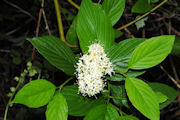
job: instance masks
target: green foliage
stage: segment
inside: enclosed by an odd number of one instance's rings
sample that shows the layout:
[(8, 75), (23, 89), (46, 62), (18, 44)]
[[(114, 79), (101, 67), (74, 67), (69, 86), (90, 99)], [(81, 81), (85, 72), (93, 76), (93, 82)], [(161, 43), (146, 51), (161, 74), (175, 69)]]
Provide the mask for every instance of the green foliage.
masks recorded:
[(121, 71), (125, 69), (127, 69), (128, 65), (128, 61), (130, 57), (130, 56), (135, 48), (141, 43), (147, 39), (141, 38), (130, 38), (132, 39), (128, 39), (124, 40), (121, 42), (117, 44), (112, 46), (108, 51), (107, 49), (107, 55), (110, 59), (110, 60), (113, 64), (115, 66), (114, 70), (115, 68), (115, 71)]
[(120, 18), (121, 17), (125, 7), (125, 0), (104, 0), (103, 4), (102, 5), (102, 6), (106, 13), (109, 17), (111, 21), (112, 25), (116, 24), (117, 22)]
[(74, 75), (75, 70), (74, 66), (76, 63), (76, 61), (75, 56), (71, 50), (64, 42), (57, 38), (53, 36), (44, 36), (42, 37), (38, 37), (31, 39), (30, 38), (28, 39), (36, 48), (41, 54), (44, 57), (53, 65), (64, 72), (69, 75)]
[(170, 87), (167, 85), (161, 83), (157, 83), (155, 82), (153, 83), (149, 83), (149, 84), (154, 91), (156, 92), (160, 92), (166, 96), (167, 96), (168, 99), (164, 102), (160, 104), (160, 109), (162, 109), (166, 107), (175, 100), (175, 99), (178, 95), (178, 93), (174, 88)]
[(134, 69), (144, 69), (152, 67), (162, 62), (167, 56), (171, 51), (174, 43), (175, 36), (161, 36), (157, 37), (154, 37), (147, 40), (139, 45), (133, 52), (130, 58), (128, 65), (129, 68)]
[(111, 104), (106, 104), (108, 105), (104, 104), (100, 104), (102, 105), (99, 105), (91, 110), (85, 117), (84, 120), (98, 120), (96, 119), (101, 120), (117, 120), (119, 116), (119, 115), (117, 111)]
[(175, 39), (174, 46), (172, 50), (171, 54), (180, 54), (180, 37), (176, 37)]
[(150, 0), (151, 3), (155, 3), (159, 1), (160, 0)]
[(159, 103), (161, 103), (165, 102), (168, 98), (167, 96), (160, 92), (156, 92), (156, 95), (158, 99)]
[(58, 91), (54, 96), (52, 100), (52, 102), (51, 100), (47, 106), (46, 115), (46, 120), (67, 120), (68, 114), (68, 107), (66, 101), (66, 100), (62, 94)]
[(150, 11), (152, 8), (148, 1), (149, 0), (138, 0), (133, 7), (132, 10), (133, 13), (144, 13)]
[(18, 103), (23, 104), (31, 108), (36, 108), (46, 105), (52, 98), (54, 94), (56, 87), (50, 82), (46, 80), (42, 79), (37, 79), (39, 80), (35, 80), (25, 85), (16, 95), (13, 101), (13, 103)]
[(120, 116), (118, 120), (139, 120), (139, 119), (133, 116), (129, 115), (124, 115), (126, 116)]
[(116, 39), (122, 36), (123, 34), (124, 33), (115, 29), (115, 37)]
[[(133, 38), (124, 40), (118, 43), (114, 42), (115, 38), (119, 38), (123, 34), (119, 31), (115, 30), (112, 26), (115, 25), (120, 18), (125, 8), (125, 0), (104, 0), (103, 5), (94, 3), (90, 0), (82, 0), (81, 6), (77, 16), (75, 18), (72, 14), (68, 17), (68, 21), (74, 19), (66, 35), (66, 39), (69, 44), (76, 45), (80, 42), (80, 47), (83, 53), (87, 53), (89, 46), (94, 43), (100, 43), (104, 49), (107, 56), (113, 65), (114, 74), (101, 77), (108, 80), (109, 80), (107, 85), (102, 92), (93, 97), (87, 97), (83, 96), (79, 93), (77, 85), (64, 86), (76, 75), (75, 67), (77, 64), (77, 59), (81, 55), (77, 54), (75, 55), (72, 51), (66, 44), (58, 38), (53, 36), (47, 36), (31, 38), (28, 39), (31, 43), (39, 52), (46, 59), (53, 65), (67, 74), (73, 76), (58, 87), (46, 80), (42, 79), (39, 74), (38, 79), (28, 83), (17, 93), (12, 103), (20, 103), (32, 108), (36, 108), (47, 105), (46, 116), (46, 120), (67, 120), (69, 115), (79, 117), (85, 116), (83, 120), (139, 120), (135, 116), (128, 115), (120, 109), (124, 106), (130, 110), (131, 110), (131, 104), (146, 117), (152, 120), (160, 120), (160, 110), (170, 104), (177, 96), (177, 92), (172, 88), (166, 85), (158, 83), (150, 83), (149, 85), (143, 81), (135, 77), (141, 75), (146, 71), (139, 71), (139, 69), (144, 69), (152, 67), (163, 61), (171, 51), (174, 43), (175, 36), (170, 35), (155, 37), (149, 39), (143, 38)], [(132, 7), (132, 12), (138, 13), (142, 13), (146, 12), (152, 8), (150, 4), (159, 1), (157, 0), (151, 0), (150, 3), (146, 0), (138, 0), (136, 4)], [(26, 75), (33, 76), (37, 73), (40, 73), (40, 70), (32, 65), (29, 61), (27, 64), (27, 70), (21, 73), (21, 77), (17, 77), (14, 79), (20, 82), (24, 81)], [(13, 94), (17, 89), (11, 86), (11, 93), (8, 95), (13, 99)], [(138, 28), (144, 26), (145, 19), (136, 24)], [(65, 16), (69, 11), (63, 8), (61, 13)], [(13, 57), (19, 57), (18, 52), (14, 52)], [(72, 50), (79, 50), (79, 47)], [(85, 60), (81, 62), (84, 64)], [(82, 83), (84, 86), (88, 85)], [(16, 61), (15, 63), (21, 64)], [(105, 80), (101, 82), (107, 82)], [(80, 84), (79, 80), (77, 84)], [(95, 86), (93, 89), (97, 89)], [(130, 112), (134, 111), (127, 111)]]
[(105, 12), (100, 5), (95, 4), (90, 1), (92, 0), (83, 0), (81, 4), (81, 8), (79, 11), (77, 21), (77, 33), (80, 43), (81, 50), (85, 53), (87, 52), (89, 46), (93, 43), (100, 43), (104, 48), (106, 50), (113, 44), (115, 36), (114, 29), (113, 29), (109, 18), (106, 14)]
[(83, 95), (78, 94), (78, 86), (76, 85), (70, 85), (72, 86), (67, 86), (63, 88), (62, 93), (65, 97), (67, 102), (69, 111), (68, 114), (74, 116), (84, 116), (94, 107), (100, 104), (103, 104), (105, 102), (104, 98), (100, 97), (101, 98), (96, 99), (85, 97), (81, 96)]
[(121, 107), (124, 106), (128, 108), (129, 108), (128, 99), (126, 95), (125, 89), (124, 85), (118, 85), (120, 86), (116, 85), (110, 85), (111, 91), (111, 93), (113, 97), (113, 102), (117, 105)]
[[(114, 81), (123, 81), (127, 78), (123, 76), (120, 74), (115, 74), (110, 77), (107, 76), (106, 78), (109, 80)], [(130, 77), (136, 77), (141, 75), (145, 73), (145, 71), (127, 71), (125, 74)]]
[(144, 115), (148, 118), (152, 120), (159, 120), (160, 116), (159, 104), (155, 93), (153, 92), (152, 88), (147, 85), (149, 84), (147, 84), (141, 80), (136, 78), (127, 78), (125, 82), (125, 86), (128, 97), (131, 102), (135, 108), (136, 108)]
[(76, 17), (73, 21), (66, 35), (66, 40), (69, 44), (74, 45), (78, 45), (78, 39), (76, 31), (77, 17)]

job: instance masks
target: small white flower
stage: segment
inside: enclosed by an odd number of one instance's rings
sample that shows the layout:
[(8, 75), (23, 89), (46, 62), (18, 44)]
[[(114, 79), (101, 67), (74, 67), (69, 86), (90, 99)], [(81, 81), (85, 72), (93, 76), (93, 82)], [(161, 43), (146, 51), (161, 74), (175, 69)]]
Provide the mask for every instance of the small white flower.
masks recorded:
[(114, 71), (113, 70), (113, 66), (109, 59), (110, 58), (107, 58), (103, 48), (100, 44), (96, 43), (93, 44), (89, 46), (88, 54), (85, 54), (79, 58), (76, 69), (77, 73), (76, 72), (77, 76), (78, 82), (77, 82), (79, 86), (79, 93), (80, 93), (84, 96), (88, 95), (90, 97), (101, 92), (105, 86), (105, 80), (103, 80), (104, 76), (107, 74), (111, 76)]

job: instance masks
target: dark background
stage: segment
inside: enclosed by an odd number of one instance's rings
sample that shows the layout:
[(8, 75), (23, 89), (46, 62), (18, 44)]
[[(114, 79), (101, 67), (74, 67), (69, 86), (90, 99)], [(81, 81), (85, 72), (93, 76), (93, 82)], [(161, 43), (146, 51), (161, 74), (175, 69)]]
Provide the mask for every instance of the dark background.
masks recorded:
[[(25, 38), (31, 37), (35, 37), (39, 13), (41, 6), (40, 0), (8, 0), (8, 2), (5, 0), (0, 0), (0, 120), (3, 119), (5, 107), (9, 99), (7, 95), (10, 91), (10, 87), (14, 87), (18, 84), (13, 78), (20, 75), (26, 67), (27, 61), (32, 61), (32, 45)], [(148, 19), (145, 23), (145, 27), (138, 30), (135, 25), (128, 27), (128, 29), (122, 30), (123, 36), (117, 39), (117, 41), (132, 37), (145, 37), (147, 38), (155, 36), (171, 34), (178, 36), (180, 36), (180, 0), (169, 0), (167, 3), (154, 12), (149, 15)], [(8, 117), (9, 120), (45, 120), (45, 108), (35, 109), (31, 109), (26, 107), (22, 105), (12, 105), (14, 106), (9, 108)], [(64, 80), (68, 78), (64, 73), (51, 66), (37, 51), (34, 57), (33, 64), (38, 67), (42, 69), (42, 76), (57, 85), (60, 85)], [(150, 82), (154, 82), (154, 81), (167, 84), (174, 88), (178, 91), (177, 86), (168, 78), (167, 74), (158, 66), (156, 66), (148, 70), (145, 74), (141, 76), (142, 79)], [(48, 25), (52, 35), (58, 36), (58, 28), (53, 0), (45, 0), (44, 5), (44, 9), (46, 16)], [(64, 30), (66, 33), (70, 26), (72, 21), (77, 14), (78, 10), (75, 8), (65, 0), (60, 0)], [(180, 55), (169, 55), (161, 64), (167, 71), (171, 75), (179, 82), (179, 79), (174, 75), (179, 75), (180, 71)], [(180, 93), (178, 98), (171, 104), (167, 107), (161, 111), (161, 120), (180, 120)], [(114, 28), (117, 28), (126, 24), (135, 19), (138, 14), (132, 14), (131, 9), (135, 1), (133, 0), (126, 0), (126, 7), (123, 15), (119, 21)], [(42, 19), (40, 24), (39, 31), (39, 36), (48, 35), (48, 32), (44, 20)], [(80, 5), (81, 0), (75, 0), (73, 1)], [(24, 84), (28, 82), (29, 78), (27, 77), (24, 82)], [(69, 119), (74, 119), (78, 120), (79, 118), (69, 117)], [(99, 0), (93, 0), (97, 2)], [(145, 119), (142, 115), (143, 120)]]

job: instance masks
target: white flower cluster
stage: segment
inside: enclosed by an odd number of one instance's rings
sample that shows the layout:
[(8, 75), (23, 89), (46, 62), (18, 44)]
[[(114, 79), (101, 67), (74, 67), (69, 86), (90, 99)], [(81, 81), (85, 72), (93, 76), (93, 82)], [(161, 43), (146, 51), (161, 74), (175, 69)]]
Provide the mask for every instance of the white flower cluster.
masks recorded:
[(111, 76), (112, 73), (114, 72), (113, 69), (112, 63), (110, 62), (109, 58), (107, 58), (103, 48), (100, 44), (96, 43), (93, 44), (89, 46), (88, 54), (85, 54), (79, 58), (79, 62), (78, 60), (76, 71), (77, 71), (77, 76), (79, 88), (79, 93), (80, 93), (84, 96), (88, 95), (90, 97), (101, 92), (105, 86), (105, 81), (103, 76), (107, 74)]

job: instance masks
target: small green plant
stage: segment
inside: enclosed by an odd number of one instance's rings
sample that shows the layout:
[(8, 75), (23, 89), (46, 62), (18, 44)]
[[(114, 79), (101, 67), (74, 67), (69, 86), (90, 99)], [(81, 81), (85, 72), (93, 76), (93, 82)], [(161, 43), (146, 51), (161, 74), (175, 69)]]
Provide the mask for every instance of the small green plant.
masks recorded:
[[(82, 2), (78, 14), (74, 20), (66, 36), (68, 44), (56, 37), (52, 36), (45, 36), (32, 38), (28, 38), (28, 40), (39, 52), (39, 53), (53, 65), (71, 77), (62, 84), (56, 87), (55, 85), (47, 80), (39, 78), (28, 83), (17, 93), (12, 101), (10, 98), (10, 103), (16, 103), (23, 104), (31, 108), (38, 108), (47, 105), (46, 114), (46, 120), (68, 120), (68, 115), (80, 117), (80, 116), (84, 116), (84, 120), (139, 120), (136, 116), (124, 112), (121, 108), (124, 106), (131, 112), (131, 104), (146, 117), (152, 120), (160, 120), (160, 110), (170, 104), (177, 97), (177, 92), (172, 88), (164, 84), (155, 82), (153, 83), (148, 83), (136, 77), (145, 73), (146, 69), (153, 67), (161, 63), (168, 55), (171, 51), (174, 43), (175, 35), (166, 35), (154, 37), (148, 39), (144, 38), (133, 38), (124, 40), (118, 43), (115, 42), (115, 30), (113, 27), (121, 17), (125, 7), (125, 0), (105, 0), (102, 5), (100, 4), (94, 3), (90, 0), (82, 0)], [(68, 45), (71, 44), (78, 46), (78, 42), (82, 52), (80, 55), (74, 54), (72, 50)], [(72, 85), (64, 86), (70, 81), (76, 79)], [(30, 75), (34, 75), (35, 71), (30, 70)], [(27, 66), (32, 66), (29, 62)], [(119, 81), (124, 84), (119, 85)]]

